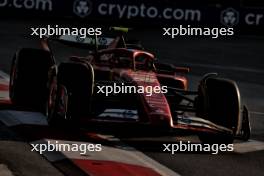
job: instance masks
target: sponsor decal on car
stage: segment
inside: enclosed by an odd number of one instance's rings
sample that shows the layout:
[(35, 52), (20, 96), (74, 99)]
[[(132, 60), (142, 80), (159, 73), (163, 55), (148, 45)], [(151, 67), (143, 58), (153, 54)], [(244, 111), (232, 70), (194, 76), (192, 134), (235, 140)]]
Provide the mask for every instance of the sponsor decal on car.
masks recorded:
[(136, 120), (140, 117), (138, 117), (138, 113), (137, 110), (120, 109), (105, 109), (103, 113), (101, 113), (98, 117), (108, 118), (112, 117), (112, 118), (129, 119)]

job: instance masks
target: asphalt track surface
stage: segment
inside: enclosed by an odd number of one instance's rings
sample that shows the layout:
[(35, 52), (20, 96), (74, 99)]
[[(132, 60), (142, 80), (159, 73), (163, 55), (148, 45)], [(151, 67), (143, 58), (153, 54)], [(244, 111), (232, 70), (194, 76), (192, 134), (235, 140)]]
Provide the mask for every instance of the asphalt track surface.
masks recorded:
[[(177, 64), (180, 66), (191, 66), (190, 81), (190, 88), (195, 89), (201, 76), (207, 72), (217, 72), (221, 75), (228, 77), (237, 81), (241, 92), (242, 101), (249, 107), (251, 117), (252, 131), (252, 140), (264, 145), (264, 126), (264, 63), (263, 58), (264, 37), (246, 36), (236, 36), (221, 40), (181, 37), (183, 38), (172, 39), (162, 36), (162, 28), (149, 30), (145, 29), (136, 30), (129, 35), (130, 37), (140, 39), (146, 48), (154, 52), (160, 60)], [(180, 140), (189, 140), (196, 141), (197, 137), (182, 136), (178, 137), (142, 138), (121, 138), (122, 141), (136, 148), (143, 153), (163, 165), (184, 176), (207, 175), (246, 175), (263, 175), (264, 167), (264, 154), (263, 149), (254, 149), (254, 146), (249, 145), (251, 152), (242, 152), (220, 153), (216, 155), (205, 153), (177, 153), (173, 155), (162, 152), (162, 143), (166, 142), (174, 143)], [(14, 175), (62, 175), (61, 173), (69, 175), (83, 175), (80, 171), (66, 161), (63, 163), (51, 164), (37, 153), (29, 152), (29, 147), (26, 143), (32, 139), (31, 133), (36, 132), (36, 129), (30, 129), (29, 132), (22, 133), (23, 139), (14, 134), (14, 130), (8, 128), (2, 124), (0, 127), (1, 134), (0, 157), (0, 164), (2, 163), (10, 169)], [(40, 44), (30, 36), (30, 27), (37, 27), (43, 23), (36, 21), (1, 20), (0, 25), (0, 69), (8, 73), (12, 57), (15, 51), (21, 47), (34, 47)], [(23, 140), (26, 135), (27, 140)]]

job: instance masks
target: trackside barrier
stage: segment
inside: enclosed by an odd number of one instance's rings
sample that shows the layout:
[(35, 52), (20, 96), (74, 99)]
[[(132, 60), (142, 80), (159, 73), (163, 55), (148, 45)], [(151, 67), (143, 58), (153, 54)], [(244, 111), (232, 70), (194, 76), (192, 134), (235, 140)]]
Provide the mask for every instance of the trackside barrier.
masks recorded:
[(239, 32), (254, 34), (260, 34), (264, 27), (264, 6), (246, 6), (237, 1), (228, 2), (224, 1), (217, 4), (210, 4), (205, 0), (196, 1), (192, 0), (186, 1), (178, 0), (137, 0), (133, 1), (125, 0), (74, 0), (70, 1), (60, 0), (2, 0), (0, 3), (0, 17), (10, 18), (14, 17), (33, 18), (62, 18), (80, 20), (83, 22), (96, 22), (105, 24), (105, 22), (110, 22), (110, 25), (115, 24), (129, 24), (141, 26), (148, 25), (186, 25), (190, 25), (208, 27), (220, 27), (218, 26), (234, 27)]

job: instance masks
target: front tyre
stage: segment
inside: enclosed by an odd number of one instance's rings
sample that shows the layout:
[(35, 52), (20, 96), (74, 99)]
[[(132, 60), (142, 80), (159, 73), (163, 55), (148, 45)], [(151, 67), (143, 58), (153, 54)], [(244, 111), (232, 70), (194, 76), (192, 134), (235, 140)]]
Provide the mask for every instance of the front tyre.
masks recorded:
[(241, 123), (240, 110), (240, 94), (236, 83), (230, 80), (216, 77), (209, 77), (202, 80), (199, 86), (199, 91), (198, 89), (199, 94), (197, 100), (197, 116), (204, 118), (218, 125), (220, 125), (229, 129), (232, 130), (232, 134), (228, 134), (216, 133), (218, 134), (210, 133), (211, 134), (206, 133), (202, 133), (198, 136), (203, 143), (227, 143), (225, 144), (233, 143), (234, 138)]

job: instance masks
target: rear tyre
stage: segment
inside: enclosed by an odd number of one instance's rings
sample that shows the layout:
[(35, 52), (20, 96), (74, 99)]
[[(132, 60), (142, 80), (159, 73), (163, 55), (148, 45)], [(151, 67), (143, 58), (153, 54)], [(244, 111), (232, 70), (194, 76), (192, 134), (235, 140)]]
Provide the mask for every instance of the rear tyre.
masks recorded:
[(51, 56), (49, 52), (45, 51), (46, 50), (24, 48), (18, 51), (15, 55), (12, 62), (10, 82), (10, 98), (12, 102), (16, 107), (29, 110), (43, 112), (41, 113), (46, 113), (46, 102), (47, 102), (49, 87), (48, 89), (49, 76), (49, 72), (53, 65), (54, 65), (54, 61)]
[(216, 124), (227, 128), (232, 130), (233, 134), (224, 134), (202, 133), (198, 136), (203, 143), (227, 143), (225, 144), (233, 143), (234, 137), (239, 127), (240, 123), (240, 96), (238, 88), (235, 82), (230, 80), (219, 78), (214, 78), (210, 77), (201, 81), (199, 88), (199, 94), (197, 100), (197, 116), (204, 118)]

